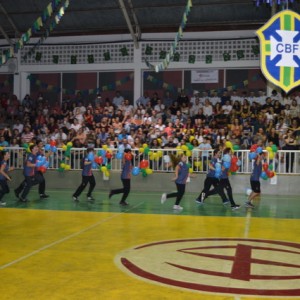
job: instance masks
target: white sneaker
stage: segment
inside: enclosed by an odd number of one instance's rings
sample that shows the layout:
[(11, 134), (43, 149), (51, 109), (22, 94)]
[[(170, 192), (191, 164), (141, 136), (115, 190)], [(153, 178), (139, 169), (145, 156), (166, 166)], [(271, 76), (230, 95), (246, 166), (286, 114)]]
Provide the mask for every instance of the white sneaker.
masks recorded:
[(167, 194), (165, 193), (163, 193), (161, 197), (161, 204), (163, 204), (167, 199)]
[(184, 210), (182, 209), (184, 208), (179, 205), (174, 205), (173, 208), (175, 210)]

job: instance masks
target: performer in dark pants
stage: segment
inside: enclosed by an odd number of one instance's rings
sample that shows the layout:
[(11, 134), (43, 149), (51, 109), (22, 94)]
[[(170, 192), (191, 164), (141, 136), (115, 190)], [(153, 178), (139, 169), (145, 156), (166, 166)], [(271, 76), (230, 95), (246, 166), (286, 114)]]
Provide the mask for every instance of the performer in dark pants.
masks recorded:
[(119, 203), (120, 205), (124, 206), (128, 205), (128, 201), (127, 203), (126, 200), (130, 192), (131, 186), (131, 179), (132, 161), (133, 155), (132, 157), (131, 149), (126, 149), (125, 148), (124, 153), (122, 160), (122, 166), (121, 179), (123, 186), (123, 188), (115, 189), (111, 190), (109, 194), (109, 198), (110, 200), (113, 195), (123, 193), (122, 197)]
[[(236, 210), (240, 208), (240, 205), (237, 205), (234, 200), (233, 197), (232, 188), (229, 179), (228, 174), (230, 169), (223, 166), (222, 165), (222, 170), (220, 178), (220, 187), (223, 191), (226, 190), (227, 196), (231, 204), (231, 206), (232, 210)], [(231, 149), (229, 148), (225, 148), (223, 152), (223, 155), (227, 155), (226, 154), (231, 156)]]
[(15, 194), (18, 199), (23, 202), (28, 202), (27, 198), (26, 198), (30, 190), (34, 185), (39, 184), (39, 188), (40, 198), (47, 198), (43, 196), (45, 195), (46, 197), (44, 188), (45, 188), (44, 178), (37, 173), (36, 166), (38, 149), (37, 145), (31, 145), (29, 148), (30, 152), (27, 157), (25, 163), (24, 168), (24, 172), (25, 180), (21, 183), (19, 187), (15, 189)]
[(248, 199), (245, 204), (246, 207), (250, 208), (254, 208), (254, 206), (252, 202), (253, 199), (259, 196), (261, 192), (260, 185), (260, 177), (262, 173), (262, 161), (264, 156), (262, 152), (261, 154), (258, 154), (255, 160), (252, 172), (250, 179), (250, 182), (252, 191), (248, 198)]
[(75, 201), (79, 201), (78, 197), (80, 196), (80, 195), (86, 187), (89, 182), (89, 189), (87, 195), (87, 200), (89, 201), (93, 201), (95, 200), (92, 195), (92, 193), (96, 185), (96, 182), (94, 176), (92, 172), (92, 164), (94, 160), (94, 149), (92, 148), (88, 148), (87, 150), (87, 154), (84, 156), (82, 164), (82, 181), (81, 183), (73, 195), (73, 200)]
[(10, 192), (9, 185), (8, 187), (7, 181), (11, 181), (11, 179), (9, 175), (8, 176), (8, 172), (13, 170), (14, 168), (8, 166), (8, 161), (10, 157), (10, 153), (6, 151), (1, 151), (0, 154), (0, 184), (1, 188), (0, 193), (0, 204), (1, 206), (5, 206), (6, 204), (6, 202), (2, 201), (4, 195)]
[(172, 164), (175, 169), (175, 176), (173, 179), (175, 182), (177, 188), (177, 192), (169, 193), (163, 193), (161, 199), (161, 203), (163, 204), (166, 200), (170, 198), (175, 197), (176, 199), (175, 203), (173, 207), (174, 210), (180, 210), (184, 209), (180, 205), (181, 200), (184, 195), (185, 191), (186, 183), (189, 176), (189, 167), (187, 164), (187, 158), (188, 157), (183, 154), (179, 155), (180, 156), (170, 155), (170, 156)]
[[(207, 174), (206, 178), (204, 182), (204, 188), (196, 199), (196, 203), (201, 204), (203, 204), (204, 201), (208, 196), (216, 194), (216, 193), (219, 194), (222, 199), (223, 204), (225, 204), (229, 203), (229, 201), (224, 193), (224, 192), (220, 185), (220, 179), (216, 177), (215, 168), (217, 162), (218, 164), (218, 161), (221, 155), (221, 151), (219, 149), (215, 149), (213, 153), (213, 157), (209, 164), (209, 170)], [(211, 186), (215, 187), (210, 191)]]

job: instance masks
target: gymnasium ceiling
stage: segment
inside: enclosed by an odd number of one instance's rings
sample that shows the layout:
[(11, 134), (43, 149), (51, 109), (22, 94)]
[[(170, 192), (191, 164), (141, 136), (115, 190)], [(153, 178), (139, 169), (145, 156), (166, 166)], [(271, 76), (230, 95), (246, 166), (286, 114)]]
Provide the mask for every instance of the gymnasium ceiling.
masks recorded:
[[(187, 0), (69, 0), (70, 4), (57, 27), (51, 32), (51, 36), (97, 35), (120, 34), (130, 34), (138, 39), (142, 39), (144, 33), (170, 32), (177, 32), (186, 6)], [(271, 9), (268, 5), (255, 6), (252, 0), (192, 0), (193, 5), (187, 21), (186, 32), (201, 31), (246, 30), (256, 30), (271, 17)], [(43, 12), (51, 0), (0, 0), (0, 39), (8, 42), (17, 39), (31, 27), (33, 23)], [(296, 3), (290, 4), (290, 9), (300, 12), (300, 3), (296, 0)], [(36, 36), (43, 35), (43, 28)]]

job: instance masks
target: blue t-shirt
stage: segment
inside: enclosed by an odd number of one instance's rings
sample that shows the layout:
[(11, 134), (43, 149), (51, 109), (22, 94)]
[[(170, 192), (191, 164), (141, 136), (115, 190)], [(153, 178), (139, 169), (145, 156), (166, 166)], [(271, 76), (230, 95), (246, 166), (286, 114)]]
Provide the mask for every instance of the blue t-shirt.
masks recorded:
[(24, 170), (24, 176), (34, 176), (35, 174), (35, 167), (36, 166), (32, 167), (27, 166), (27, 162), (29, 162), (35, 165), (36, 164), (37, 156), (31, 153), (27, 156), (25, 163)]
[(88, 155), (84, 157), (82, 172), (82, 176), (90, 176), (94, 175), (92, 173), (92, 163), (89, 164), (85, 164), (85, 162), (91, 162), (88, 157)]
[(220, 177), (220, 179), (227, 179), (228, 178), (229, 168), (224, 168), (226, 169), (222, 170)]
[[(209, 168), (207, 175), (207, 177), (215, 177), (215, 170), (213, 170)], [(212, 158), (212, 161), (211, 159), (210, 164), (214, 165), (213, 166), (214, 168), (215, 166), (218, 161), (218, 159), (216, 158)]]
[(258, 165), (255, 160), (253, 171), (252, 169), (252, 171), (251, 178), (250, 176), (250, 181), (259, 181), (262, 171), (262, 161), (260, 161)]
[(131, 173), (132, 165), (131, 160), (125, 160), (125, 162), (123, 163), (121, 175), (121, 179), (130, 179), (131, 177)]
[[(8, 163), (7, 165), (7, 161), (4, 160), (0, 162), (0, 167), (1, 169), (4, 164), (5, 168), (4, 166), (4, 172), (7, 173), (9, 168)], [(6, 180), (6, 176), (5, 178), (1, 173), (0, 175), (0, 180)]]
[(189, 174), (189, 168), (187, 164), (183, 162), (179, 162), (178, 167), (179, 165), (178, 176), (178, 177), (175, 182), (178, 184), (186, 184), (187, 179)]

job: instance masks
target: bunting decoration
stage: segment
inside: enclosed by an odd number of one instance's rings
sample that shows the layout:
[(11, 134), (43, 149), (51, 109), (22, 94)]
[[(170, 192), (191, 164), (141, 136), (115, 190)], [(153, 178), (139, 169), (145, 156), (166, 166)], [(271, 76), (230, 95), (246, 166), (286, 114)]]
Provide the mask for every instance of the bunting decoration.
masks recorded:
[(263, 4), (267, 4), (271, 6), (274, 4), (281, 5), (285, 5), (290, 3), (294, 3), (294, 0), (253, 0), (253, 1), (257, 7), (258, 7)]
[(35, 58), (36, 61), (40, 61), (42, 57), (42, 53), (41, 52), (37, 52)]
[(160, 59), (165, 59), (166, 57), (167, 52), (165, 51), (160, 51), (159, 58)]
[(88, 55), (88, 63), (94, 63), (94, 56), (92, 55)]
[(212, 55), (206, 55), (205, 60), (206, 64), (211, 64), (212, 62)]
[(52, 57), (52, 61), (54, 64), (58, 64), (59, 60), (59, 56), (57, 55), (53, 55)]
[(189, 55), (189, 57), (188, 61), (190, 64), (194, 64), (195, 63), (195, 59), (196, 59), (195, 55)]
[(244, 50), (237, 50), (237, 56), (238, 60), (239, 60), (243, 58), (244, 58)]
[(156, 65), (151, 64), (146, 58), (145, 62), (148, 68), (155, 71), (155, 72), (159, 72), (165, 70), (168, 66), (172, 57), (173, 61), (179, 61), (179, 59), (177, 60), (174, 59), (174, 55), (176, 51), (178, 44), (180, 40), (183, 36), (183, 31), (187, 23), (188, 16), (191, 10), (192, 4), (192, 0), (187, 0), (187, 5), (186, 3), (185, 11), (183, 15), (182, 20), (177, 33), (174, 39), (174, 41), (165, 57), (162, 62), (161, 62)]
[(38, 48), (47, 38), (50, 34), (56, 27), (59, 23), (69, 5), (69, 0), (65, 0), (64, 4), (58, 9), (61, 0), (53, 0), (47, 7), (44, 11), (42, 15), (36, 20), (31, 28), (24, 34), (22, 36), (17, 42), (14, 47), (14, 52), (17, 53), (20, 49), (24, 48), (24, 44), (28, 43), (32, 35), (32, 32), (35, 33), (41, 29), (47, 23), (49, 23), (48, 19), (52, 17), (54, 10), (58, 10), (54, 17), (47, 28), (45, 27), (44, 33), (42, 37), (38, 41), (23, 57), (25, 61), (29, 55), (30, 56), (35, 53), (36, 48)]
[(107, 52), (104, 52), (103, 56), (104, 54), (104, 59), (105, 61), (109, 61), (111, 58), (110, 53), (108, 50)]
[(120, 49), (122, 57), (123, 56), (128, 56), (129, 54), (128, 55), (128, 50), (125, 46)]
[(256, 56), (260, 54), (260, 52), (259, 45), (252, 45), (252, 50), (251, 48), (252, 53)]
[(224, 52), (223, 54), (223, 58), (225, 62), (228, 61), (232, 60), (231, 59), (231, 56), (229, 52)]
[(178, 62), (180, 59), (180, 53), (176, 52), (173, 57), (173, 61)]
[[(156, 85), (157, 87), (162, 88), (169, 91), (173, 93), (173, 94), (178, 93), (181, 91), (181, 87), (176, 87), (173, 85), (155, 77), (147, 72), (144, 72), (144, 78), (148, 81)], [(216, 93), (221, 94), (225, 91), (235, 90), (240, 88), (244, 88), (249, 85), (249, 80), (246, 79), (238, 83), (220, 89), (214, 90), (210, 90), (209, 93), (211, 94), (214, 92), (218, 92)], [(251, 82), (255, 82), (261, 78), (261, 74), (257, 74), (253, 76), (252, 75)], [(190, 94), (192, 94), (194, 90), (195, 89), (190, 88)]]
[(77, 64), (77, 56), (75, 55), (71, 55), (71, 64)]
[[(49, 83), (42, 82), (36, 78), (37, 77), (32, 74), (31, 74), (26, 78), (33, 84), (34, 84), (39, 87), (43, 90), (52, 91), (58, 93), (63, 92), (63, 94), (70, 95), (75, 95), (79, 92), (86, 96), (94, 94), (96, 95), (97, 94), (106, 91), (115, 91), (117, 87), (118, 87), (127, 83), (132, 80), (133, 80), (134, 76), (134, 73), (130, 73), (130, 74), (121, 79), (118, 80), (102, 86), (98, 88), (92, 89), (79, 90), (71, 89), (60, 89), (62, 88), (55, 86), (47, 84)], [(0, 82), (0, 88), (4, 86)]]

